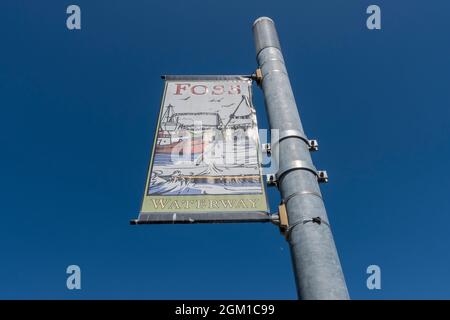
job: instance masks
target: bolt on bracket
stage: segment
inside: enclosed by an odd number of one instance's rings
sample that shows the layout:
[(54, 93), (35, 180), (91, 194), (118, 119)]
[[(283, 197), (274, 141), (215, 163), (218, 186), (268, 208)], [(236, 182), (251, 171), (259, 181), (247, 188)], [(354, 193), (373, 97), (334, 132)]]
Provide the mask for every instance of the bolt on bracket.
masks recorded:
[(271, 144), (269, 143), (266, 143), (262, 144), (262, 152), (266, 153), (269, 157), (271, 154)]
[(313, 151), (318, 151), (319, 148), (318, 141), (314, 139), (312, 140), (308, 140), (308, 146), (310, 151), (315, 152)]
[(268, 186), (276, 186), (277, 184), (276, 174), (266, 174), (266, 181)]
[(261, 85), (262, 83), (263, 77), (261, 68), (258, 67), (255, 71), (255, 72), (252, 76), (252, 78), (256, 81), (257, 85)]
[(328, 183), (328, 176), (326, 171), (324, 170), (320, 170), (322, 171), (317, 171), (317, 176), (319, 184), (320, 183)]
[(279, 224), (280, 232), (284, 235), (286, 231), (289, 227), (288, 217), (286, 207), (284, 203), (281, 203), (278, 208)]

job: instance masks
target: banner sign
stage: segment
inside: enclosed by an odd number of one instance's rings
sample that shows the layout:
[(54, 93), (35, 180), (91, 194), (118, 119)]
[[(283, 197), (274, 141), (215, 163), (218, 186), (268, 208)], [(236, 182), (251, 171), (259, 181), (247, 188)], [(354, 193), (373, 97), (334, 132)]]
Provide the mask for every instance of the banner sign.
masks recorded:
[(242, 76), (166, 76), (164, 90), (141, 211), (136, 223), (184, 223), (203, 222), (268, 221), (268, 208), (262, 174), (257, 122), (255, 110), (252, 104), (251, 78)]

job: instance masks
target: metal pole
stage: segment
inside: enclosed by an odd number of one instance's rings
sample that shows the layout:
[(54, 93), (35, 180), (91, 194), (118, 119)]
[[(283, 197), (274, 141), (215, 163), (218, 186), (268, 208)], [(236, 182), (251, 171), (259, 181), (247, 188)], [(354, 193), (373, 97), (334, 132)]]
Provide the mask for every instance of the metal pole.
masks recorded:
[(294, 97), (283, 58), (274, 22), (270, 18), (262, 17), (256, 20), (253, 25), (253, 32), (256, 49), (257, 58), (262, 74), (261, 86), (264, 93), (266, 107), (270, 127), (273, 134), (274, 129), (279, 130), (279, 142), (275, 144), (272, 137), (272, 161), (278, 162), (277, 184), (286, 206), (289, 224), (287, 236), (290, 247), (299, 299), (349, 299), (348, 292), (318, 183), (320, 176), (313, 166), (310, 154), (311, 145), (305, 137)]

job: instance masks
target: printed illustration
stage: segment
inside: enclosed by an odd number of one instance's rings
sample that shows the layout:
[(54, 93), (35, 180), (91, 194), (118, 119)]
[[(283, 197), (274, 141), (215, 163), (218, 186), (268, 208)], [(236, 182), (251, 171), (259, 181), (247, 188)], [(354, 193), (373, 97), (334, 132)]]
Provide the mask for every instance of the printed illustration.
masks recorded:
[(148, 195), (194, 195), (259, 194), (263, 192), (261, 182), (258, 148), (258, 132), (255, 111), (251, 103), (251, 82), (247, 80), (232, 81), (184, 82), (168, 82), (161, 112), (149, 182)]

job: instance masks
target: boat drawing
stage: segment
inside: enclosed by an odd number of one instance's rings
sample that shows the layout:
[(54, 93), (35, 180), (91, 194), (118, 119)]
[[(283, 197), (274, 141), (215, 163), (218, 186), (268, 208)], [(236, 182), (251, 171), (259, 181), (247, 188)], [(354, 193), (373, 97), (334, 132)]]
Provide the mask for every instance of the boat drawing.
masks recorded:
[(239, 101), (234, 100), (235, 108), (229, 108), (226, 103), (223, 108), (214, 106), (215, 110), (209, 105), (202, 108), (193, 106), (189, 109), (200, 110), (195, 112), (188, 110), (187, 104), (195, 103), (194, 99), (178, 101), (178, 106), (171, 102), (167, 104), (163, 109), (158, 129), (151, 174), (148, 191), (149, 195), (162, 194), (166, 195), (199, 194), (243, 194), (262, 193), (258, 155), (258, 136), (255, 113), (247, 96), (242, 95)]

